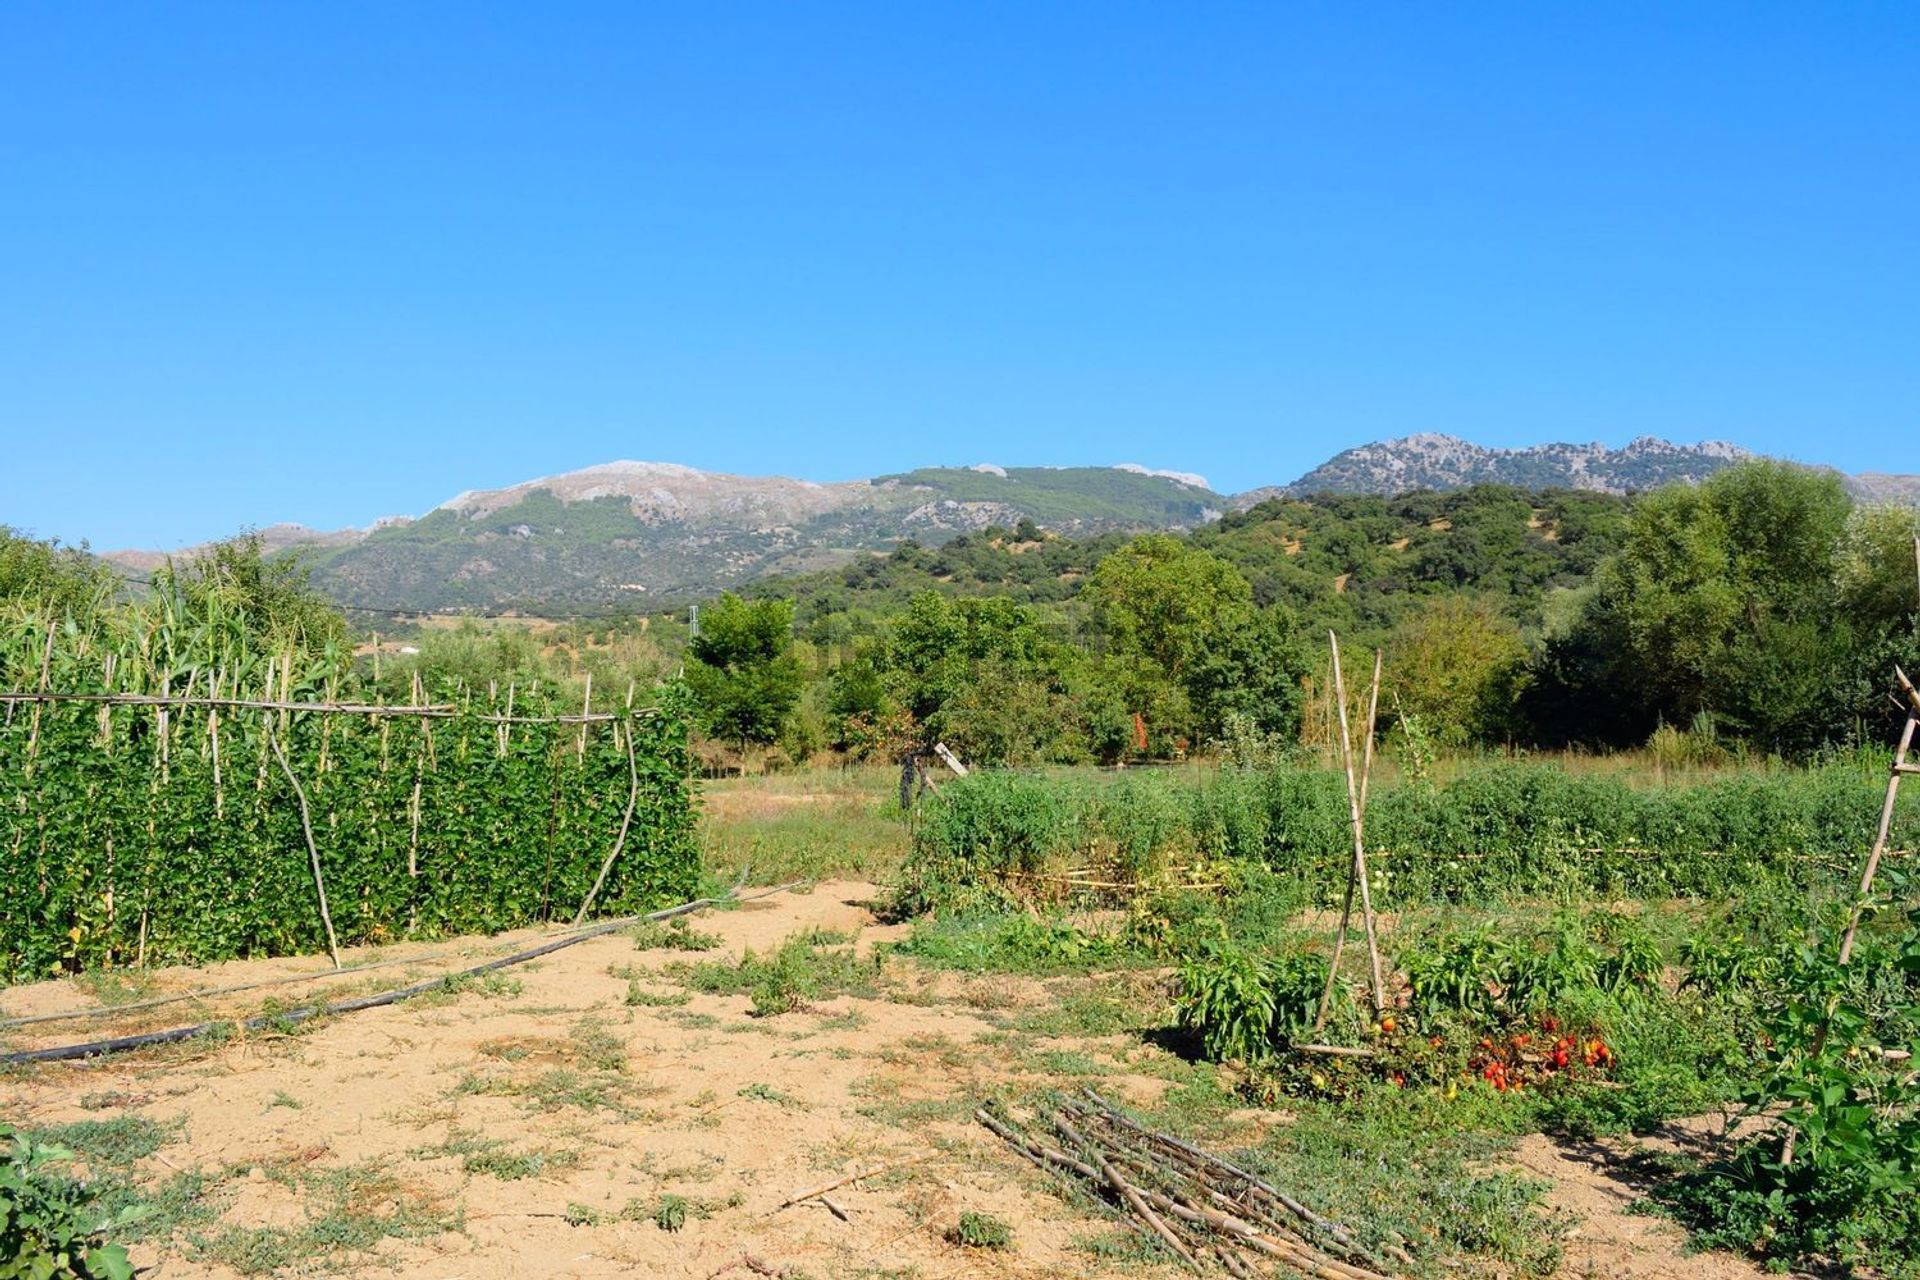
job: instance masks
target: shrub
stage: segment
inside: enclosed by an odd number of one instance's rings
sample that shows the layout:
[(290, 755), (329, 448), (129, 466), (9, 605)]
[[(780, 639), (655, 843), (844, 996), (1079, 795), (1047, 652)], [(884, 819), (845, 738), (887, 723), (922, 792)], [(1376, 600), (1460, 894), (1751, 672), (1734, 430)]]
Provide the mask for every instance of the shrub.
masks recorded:
[(1013, 1228), (1003, 1220), (990, 1214), (970, 1210), (963, 1211), (955, 1227), (948, 1235), (953, 1243), (964, 1247), (1000, 1250), (1010, 1248), (1013, 1240)]
[(0, 1125), (0, 1142), (6, 1145), (0, 1156), (0, 1263), (9, 1274), (45, 1280), (129, 1280), (135, 1274), (123, 1246), (105, 1243), (114, 1223), (99, 1211), (93, 1191), (59, 1172), (54, 1167), (69, 1157), (67, 1150), (39, 1143), (10, 1126)]
[(1271, 1056), (1284, 1042), (1304, 1032), (1311, 1023), (1328, 973), (1323, 959), (1300, 954), (1260, 954), (1227, 941), (1208, 941), (1179, 970), (1176, 1012), (1182, 1026), (1197, 1034), (1204, 1054), (1215, 1061), (1239, 1060), (1255, 1064)]

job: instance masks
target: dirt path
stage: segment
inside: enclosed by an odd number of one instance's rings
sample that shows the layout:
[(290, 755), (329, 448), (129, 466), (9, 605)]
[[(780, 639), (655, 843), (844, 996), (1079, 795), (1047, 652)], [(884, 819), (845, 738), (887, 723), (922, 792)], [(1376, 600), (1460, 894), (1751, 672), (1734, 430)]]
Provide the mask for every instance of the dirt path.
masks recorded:
[[(1160, 1269), (1090, 1251), (1087, 1241), (1112, 1229), (1058, 1198), (968, 1119), (974, 1103), (999, 1091), (1040, 1086), (1068, 1059), (1098, 1056), (1104, 1092), (1148, 1104), (1168, 1087), (1171, 1054), (1127, 1036), (1100, 1037), (1061, 1023), (1062, 989), (1036, 979), (933, 973), (891, 963), (870, 997), (827, 998), (778, 1017), (751, 1017), (749, 995), (700, 994), (663, 971), (673, 964), (752, 949), (763, 954), (803, 929), (857, 933), (861, 950), (900, 931), (873, 923), (873, 885), (846, 881), (696, 917), (691, 927), (719, 936), (715, 953), (640, 948), (623, 933), (595, 939), (461, 992), (358, 1013), (303, 1032), (35, 1069), (0, 1079), (0, 1110), (35, 1126), (101, 1121), (160, 1136), (126, 1158), (143, 1180), (182, 1187), (170, 1246), (136, 1246), (134, 1258), (160, 1278), (315, 1271), (436, 1277), (563, 1276), (906, 1278), (1157, 1275)], [(1556, 1203), (1587, 1215), (1562, 1274), (1724, 1280), (1758, 1274), (1728, 1260), (1682, 1259), (1670, 1228), (1624, 1214), (1625, 1193), (1602, 1203), (1595, 1169), (1529, 1141), (1520, 1159), (1557, 1182)], [(313, 970), (307, 957), (161, 974), (162, 991)], [(965, 1249), (947, 1238), (964, 1209), (991, 1213), (1013, 1226), (1014, 1249)], [(104, 1025), (54, 1024), (16, 1046), (189, 1020), (186, 1005)], [(831, 1194), (846, 1221), (817, 1201), (779, 1208), (790, 1194), (855, 1170), (914, 1162)], [(69, 982), (4, 992), (9, 1015), (87, 1003)], [(348, 981), (359, 990), (395, 986), (416, 975), (405, 964)], [(413, 950), (415, 954), (500, 952), (508, 938)], [(234, 999), (228, 1013), (257, 1013), (263, 993)]]

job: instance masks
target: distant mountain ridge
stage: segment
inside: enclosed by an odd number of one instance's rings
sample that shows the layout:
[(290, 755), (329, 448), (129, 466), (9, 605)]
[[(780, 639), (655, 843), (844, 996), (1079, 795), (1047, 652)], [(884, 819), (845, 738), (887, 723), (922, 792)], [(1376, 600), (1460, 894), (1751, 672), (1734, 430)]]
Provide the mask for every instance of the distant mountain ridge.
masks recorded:
[[(672, 463), (617, 461), (495, 489), (465, 491), (417, 519), (389, 518), (370, 529), (320, 533), (280, 524), (262, 532), (270, 550), (301, 549), (318, 586), (344, 604), (428, 610), (631, 606), (637, 611), (769, 576), (829, 567), (912, 538), (936, 543), (962, 532), (1029, 520), (1074, 537), (1117, 531), (1190, 528), (1219, 517), (1230, 503), (1193, 474), (1154, 472), (1136, 465), (1055, 468), (939, 467), (839, 483), (718, 474)], [(164, 558), (154, 552), (113, 552), (104, 558), (143, 572)]]
[[(1291, 483), (1229, 496), (1213, 491), (1202, 476), (1129, 464), (1100, 467), (931, 467), (867, 479), (831, 483), (713, 473), (673, 463), (616, 461), (494, 489), (465, 491), (418, 518), (392, 517), (363, 530), (318, 531), (283, 523), (259, 531), (269, 551), (299, 550), (313, 568), (315, 584), (346, 605), (426, 611), (632, 607), (639, 611), (767, 577), (832, 567), (910, 539), (936, 544), (962, 532), (1029, 521), (1066, 535), (1190, 529), (1266, 499), (1323, 492), (1394, 494), (1488, 483), (1625, 492), (1702, 479), (1752, 454), (1725, 441), (1685, 445), (1644, 436), (1621, 448), (1558, 443), (1519, 449), (1487, 449), (1450, 436), (1425, 434), (1349, 448)], [(1920, 501), (1920, 477), (1870, 473), (1845, 480), (1855, 495), (1889, 501)], [(157, 551), (123, 551), (103, 556), (131, 572), (148, 572), (166, 558)]]
[(1359, 446), (1340, 453), (1288, 485), (1256, 490), (1237, 496), (1235, 505), (1246, 505), (1271, 497), (1324, 493), (1396, 495), (1422, 489), (1445, 490), (1486, 483), (1532, 488), (1563, 487), (1621, 494), (1679, 482), (1695, 483), (1753, 454), (1722, 440), (1686, 445), (1644, 436), (1617, 450), (1601, 444), (1550, 443), (1521, 448), (1487, 448), (1449, 435), (1426, 433)]

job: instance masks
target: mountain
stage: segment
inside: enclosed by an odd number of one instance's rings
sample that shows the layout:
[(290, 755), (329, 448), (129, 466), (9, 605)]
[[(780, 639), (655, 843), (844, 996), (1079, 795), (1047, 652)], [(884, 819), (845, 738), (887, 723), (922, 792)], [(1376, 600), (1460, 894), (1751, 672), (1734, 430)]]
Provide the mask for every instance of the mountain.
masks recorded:
[[(1458, 489), (1478, 482), (1621, 493), (1700, 479), (1751, 454), (1727, 443), (1677, 444), (1645, 437), (1620, 448), (1562, 443), (1494, 450), (1444, 435), (1424, 434), (1350, 448), (1289, 484), (1223, 497), (1199, 475), (1136, 466), (1039, 468), (937, 467), (838, 483), (712, 473), (670, 463), (620, 461), (453, 497), (418, 519), (392, 518), (367, 529), (320, 532), (292, 524), (260, 530), (269, 551), (297, 550), (313, 568), (315, 583), (343, 603), (370, 609), (605, 610), (620, 604), (642, 611), (764, 578), (831, 568), (909, 540), (938, 545), (960, 533), (1027, 520), (1074, 539), (1115, 532), (1192, 529), (1271, 497)], [(1869, 473), (1843, 478), (1856, 497), (1882, 501), (1920, 502), (1920, 477)], [(156, 551), (107, 552), (104, 558), (136, 574), (149, 571), (166, 557)]]
[(1730, 443), (1711, 441), (1688, 446), (1644, 436), (1617, 450), (1600, 444), (1551, 443), (1516, 449), (1487, 448), (1444, 434), (1418, 434), (1348, 449), (1285, 486), (1253, 490), (1236, 498), (1235, 506), (1248, 506), (1270, 497), (1328, 493), (1397, 495), (1418, 490), (1447, 490), (1488, 482), (1528, 488), (1572, 488), (1619, 494), (1679, 482), (1699, 482), (1716, 471), (1753, 455)]
[[(840, 483), (718, 474), (667, 463), (620, 461), (486, 491), (465, 491), (416, 520), (390, 521), (367, 532), (346, 531), (287, 542), (277, 525), (272, 543), (300, 546), (318, 586), (347, 605), (416, 609), (607, 608), (610, 602), (628, 602), (637, 611), (764, 577), (830, 567), (910, 539), (941, 543), (956, 533), (1031, 520), (1072, 537), (1116, 531), (1189, 528), (1216, 518), (1230, 503), (1191, 474), (1154, 472), (1138, 466), (1049, 468), (943, 467)], [(130, 567), (148, 567), (150, 553), (112, 553), (107, 557)]]

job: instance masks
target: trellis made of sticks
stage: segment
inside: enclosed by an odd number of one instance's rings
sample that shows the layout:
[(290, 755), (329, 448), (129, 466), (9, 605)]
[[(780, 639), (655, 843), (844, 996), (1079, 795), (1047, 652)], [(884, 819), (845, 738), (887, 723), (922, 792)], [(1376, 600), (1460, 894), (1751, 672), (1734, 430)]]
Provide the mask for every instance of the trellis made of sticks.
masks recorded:
[(678, 715), (627, 706), (611, 712), (561, 704), (558, 689), (455, 690), (430, 699), (417, 680), (406, 704), (287, 697), (286, 668), (269, 665), (264, 688), (236, 690), (210, 674), (192, 688), (155, 693), (38, 689), (0, 694), (0, 976), (15, 981), (81, 969), (306, 952), (413, 937), (492, 931), (684, 899), (698, 880), (686, 725)]

